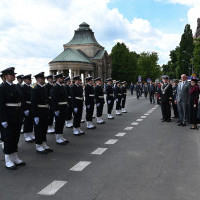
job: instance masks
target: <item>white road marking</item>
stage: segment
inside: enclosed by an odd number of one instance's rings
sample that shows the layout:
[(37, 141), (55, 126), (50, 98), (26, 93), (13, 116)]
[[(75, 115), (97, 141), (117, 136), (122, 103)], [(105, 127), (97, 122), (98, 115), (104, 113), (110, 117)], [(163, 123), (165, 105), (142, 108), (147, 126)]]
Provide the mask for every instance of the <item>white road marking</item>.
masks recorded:
[(140, 118), (144, 119), (148, 116), (142, 116)]
[(158, 108), (152, 108), (154, 110)]
[(135, 121), (139, 122), (144, 120), (143, 119), (138, 119)]
[(79, 162), (69, 170), (74, 171), (81, 171), (85, 168), (90, 164), (92, 163), (88, 161), (81, 161)]
[(109, 148), (98, 148), (91, 153), (92, 154), (97, 155), (101, 155)]
[(137, 122), (134, 122), (130, 125), (136, 126), (140, 123)]
[(53, 195), (68, 182), (66, 181), (59, 181), (55, 180), (42, 190), (39, 192), (37, 193), (40, 195), (45, 195), (49, 196)]
[(122, 137), (128, 133), (122, 133), (124, 132), (116, 134), (117, 137)]
[(104, 143), (106, 144), (110, 144), (108, 145), (113, 144), (114, 144), (119, 140), (117, 139), (111, 139), (106, 142)]
[(132, 130), (134, 128), (132, 127), (127, 127), (123, 130)]
[(143, 115), (147, 116), (150, 114), (146, 113)]

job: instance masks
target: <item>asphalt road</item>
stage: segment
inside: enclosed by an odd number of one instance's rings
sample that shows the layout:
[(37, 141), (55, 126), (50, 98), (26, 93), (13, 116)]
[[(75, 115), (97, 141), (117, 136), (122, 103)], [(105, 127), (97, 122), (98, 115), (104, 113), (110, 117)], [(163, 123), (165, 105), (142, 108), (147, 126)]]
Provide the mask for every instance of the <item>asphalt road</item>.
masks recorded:
[(141, 200), (200, 200), (200, 139), (199, 130), (192, 131), (187, 127), (178, 127), (175, 119), (170, 123), (161, 123), (161, 118), (160, 107), (150, 104), (148, 100), (142, 98), (138, 100), (134, 97), (128, 96), (128, 99), (126, 108), (128, 113), (121, 116), (116, 116), (114, 120), (108, 120), (104, 114), (106, 125), (97, 125), (97, 130), (89, 130), (85, 129), (85, 124), (81, 124), (85, 130), (86, 135), (79, 137), (72, 136), (72, 129), (65, 129), (65, 136), (70, 140), (70, 144), (63, 146), (56, 145), (54, 135), (48, 135), (48, 143), (55, 151), (46, 155), (38, 155), (35, 151), (35, 145), (25, 143), (22, 136), (19, 145), (19, 155), (28, 165), (24, 167), (21, 167), (14, 171), (7, 170), (4, 166), (4, 161), (2, 152), (0, 152), (0, 200), (49, 200)]

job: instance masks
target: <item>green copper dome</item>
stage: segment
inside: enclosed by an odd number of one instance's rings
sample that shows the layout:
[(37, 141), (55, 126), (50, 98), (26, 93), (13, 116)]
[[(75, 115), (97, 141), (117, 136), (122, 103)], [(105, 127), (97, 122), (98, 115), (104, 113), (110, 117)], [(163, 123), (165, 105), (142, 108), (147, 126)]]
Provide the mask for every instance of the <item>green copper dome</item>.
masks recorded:
[(71, 41), (66, 44), (67, 45), (73, 45), (90, 44), (94, 44), (100, 46), (101, 46), (97, 41), (94, 35), (94, 33), (90, 27), (87, 23), (83, 22), (83, 23), (79, 25), (79, 27), (75, 32), (74, 36)]

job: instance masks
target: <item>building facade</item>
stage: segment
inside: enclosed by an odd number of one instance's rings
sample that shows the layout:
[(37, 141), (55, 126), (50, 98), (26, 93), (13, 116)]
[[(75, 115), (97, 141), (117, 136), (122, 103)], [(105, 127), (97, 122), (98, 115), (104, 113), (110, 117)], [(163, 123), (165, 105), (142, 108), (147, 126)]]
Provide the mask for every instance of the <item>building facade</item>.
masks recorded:
[(197, 27), (196, 32), (194, 36), (194, 39), (196, 39), (200, 38), (200, 18), (198, 18), (197, 21)]
[(65, 76), (69, 76), (72, 77), (77, 75), (81, 75), (83, 79), (90, 75), (94, 77), (101, 77), (104, 81), (111, 76), (111, 61), (106, 50), (99, 44), (95, 38), (94, 33), (90, 28), (89, 24), (85, 23), (80, 24), (78, 29), (75, 32), (74, 36), (71, 41), (64, 45), (64, 51), (55, 58), (49, 63), (50, 69), (50, 74), (55, 74), (63, 72)]

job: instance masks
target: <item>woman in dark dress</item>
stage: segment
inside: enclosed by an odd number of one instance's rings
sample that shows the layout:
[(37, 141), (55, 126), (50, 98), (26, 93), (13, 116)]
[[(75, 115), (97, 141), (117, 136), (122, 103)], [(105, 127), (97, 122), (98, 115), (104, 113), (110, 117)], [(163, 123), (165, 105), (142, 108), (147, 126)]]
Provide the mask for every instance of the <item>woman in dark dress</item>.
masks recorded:
[(191, 82), (191, 87), (189, 91), (189, 116), (190, 114), (189, 118), (192, 125), (191, 129), (197, 129), (197, 123), (198, 121), (197, 116), (198, 108), (199, 92), (199, 86), (197, 84), (197, 79), (192, 79)]

